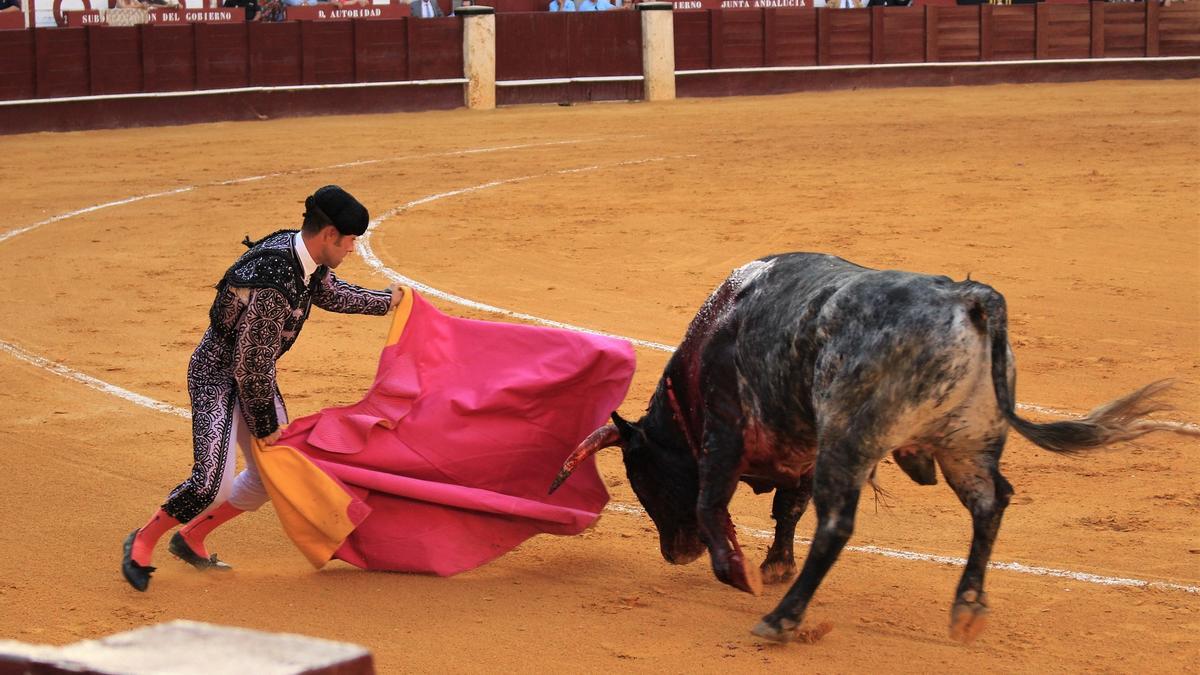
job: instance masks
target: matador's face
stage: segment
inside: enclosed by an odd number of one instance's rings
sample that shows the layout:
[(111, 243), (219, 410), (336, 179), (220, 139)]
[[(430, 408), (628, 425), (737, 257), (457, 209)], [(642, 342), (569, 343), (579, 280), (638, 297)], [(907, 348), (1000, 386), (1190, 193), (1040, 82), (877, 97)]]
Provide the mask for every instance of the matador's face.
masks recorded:
[(357, 235), (342, 235), (331, 227), (326, 230), (332, 234), (322, 238), (322, 256), (324, 260), (318, 261), (332, 269), (337, 268), (341, 263), (354, 249)]

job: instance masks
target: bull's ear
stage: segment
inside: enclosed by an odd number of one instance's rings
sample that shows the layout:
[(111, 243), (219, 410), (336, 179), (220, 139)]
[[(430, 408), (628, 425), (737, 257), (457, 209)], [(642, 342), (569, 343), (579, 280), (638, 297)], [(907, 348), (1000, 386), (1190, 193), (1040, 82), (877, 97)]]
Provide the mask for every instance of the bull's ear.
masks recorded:
[(625, 445), (637, 432), (636, 426), (622, 418), (615, 410), (610, 416), (619, 433), (622, 440), (622, 445)]

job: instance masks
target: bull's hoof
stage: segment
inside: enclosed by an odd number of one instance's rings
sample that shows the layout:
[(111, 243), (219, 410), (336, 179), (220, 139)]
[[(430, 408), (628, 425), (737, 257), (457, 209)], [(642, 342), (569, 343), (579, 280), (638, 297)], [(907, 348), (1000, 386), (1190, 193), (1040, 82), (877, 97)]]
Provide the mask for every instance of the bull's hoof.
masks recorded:
[(796, 568), (794, 563), (778, 562), (764, 562), (761, 567), (761, 575), (763, 584), (775, 584), (787, 582), (796, 574)]
[(986, 594), (980, 593), (973, 590), (968, 590), (963, 593), (952, 607), (950, 626), (950, 637), (955, 640), (967, 644), (974, 640), (983, 630), (986, 626), (986, 621), (989, 610), (986, 604)]
[(834, 629), (830, 622), (823, 622), (814, 627), (800, 628), (797, 622), (786, 619), (781, 619), (778, 626), (772, 625), (768, 619), (764, 619), (752, 630), (752, 634), (765, 639), (781, 643), (786, 643), (793, 640), (807, 644), (815, 644)]
[(800, 623), (785, 618), (781, 618), (776, 625), (764, 617), (752, 630), (752, 634), (767, 640), (782, 643), (788, 643), (795, 635), (795, 631)]

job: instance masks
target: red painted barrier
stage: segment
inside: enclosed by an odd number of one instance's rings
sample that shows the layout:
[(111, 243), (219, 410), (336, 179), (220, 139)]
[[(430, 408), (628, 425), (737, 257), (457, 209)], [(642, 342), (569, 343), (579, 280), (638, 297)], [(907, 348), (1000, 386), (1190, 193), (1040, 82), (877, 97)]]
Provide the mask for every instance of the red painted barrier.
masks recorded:
[(408, 19), (409, 71), (409, 78), (416, 80), (459, 78), (463, 77), (462, 23), (460, 19), (447, 17), (430, 19)]
[(926, 60), (933, 62), (948, 62), (977, 61), (981, 60), (981, 13), (978, 7), (969, 6), (955, 7), (925, 7), (925, 18)]
[(34, 97), (36, 93), (35, 79), (36, 75), (36, 66), (34, 32), (29, 29), (19, 31), (0, 31), (0, 53), (5, 55), (5, 67), (0, 69), (0, 100), (25, 99)]
[[(568, 13), (525, 12), (496, 15), (496, 76), (498, 81), (554, 78), (561, 77), (570, 70), (570, 54), (571, 48), (568, 23), (572, 15)], [(537, 45), (538, 49), (530, 49), (530, 45)]]
[(32, 30), (36, 46), (36, 97), (86, 96), (90, 93), (89, 72), (86, 66), (88, 55), (87, 34), (85, 28), (41, 28)]
[(1036, 27), (1036, 5), (981, 6), (981, 11), (990, 16), (990, 25), (985, 24), (985, 30), (990, 37), (990, 52), (984, 55), (984, 60), (1026, 60), (1035, 58), (1037, 44)]
[(805, 9), (768, 9), (764, 11), (765, 66), (798, 66), (815, 65), (817, 61), (817, 10), (809, 8)]
[(87, 30), (89, 49), (88, 65), (90, 72), (90, 93), (94, 95), (134, 93), (143, 91), (143, 65), (140, 29), (135, 26), (123, 27), (89, 26)]
[(712, 68), (711, 53), (710, 13), (704, 10), (696, 11), (687, 11), (674, 11), (673, 23), (674, 33), (675, 61), (677, 70), (700, 70)]
[(401, 81), (409, 79), (408, 44), (407, 23), (413, 19), (396, 19), (398, 20), (354, 21), (355, 45), (355, 82)]
[(1091, 55), (1097, 57), (1140, 57), (1145, 55), (1146, 35), (1145, 6), (1135, 3), (1097, 3), (1092, 4), (1093, 24), (1101, 26), (1099, 31), (1093, 29), (1093, 47)]
[(873, 38), (873, 63), (905, 63), (922, 62), (926, 60), (926, 25), (924, 13), (901, 7), (879, 7), (871, 7)]
[(568, 77), (642, 75), (640, 14), (629, 11), (611, 11), (599, 13), (567, 13), (570, 48)]
[(20, 12), (0, 12), (0, 30), (7, 30), (24, 29), (26, 26), (26, 21), (24, 13)]
[[(462, 78), (462, 22), (455, 18), (421, 20), (401, 18), (262, 23), (149, 24), (134, 28), (98, 27), (0, 31), (0, 53), (6, 54), (6, 67), (0, 74), (0, 99), (16, 99), (223, 88)], [(678, 11), (674, 14), (676, 67), (683, 71), (783, 66), (979, 61), (1200, 55), (1200, 1), (1163, 6), (1157, 3), (1063, 3), (1035, 5), (898, 8), (886, 7), (853, 10), (767, 9)], [(539, 12), (497, 15), (497, 72), (499, 81), (641, 75), (641, 18), (636, 12), (554, 13)], [(527, 92), (509, 91), (499, 95), (501, 102), (536, 100), (592, 100), (641, 95), (640, 82), (576, 82), (569, 85), (540, 85)]]
[(249, 84), (249, 63), (247, 37), (247, 29), (245, 24), (195, 24), (193, 28), (195, 40), (196, 68), (196, 85), (198, 89), (210, 89), (244, 87)]
[(301, 51), (301, 22), (262, 23), (254, 22), (248, 25), (249, 57), (249, 83), (253, 86), (289, 86), (300, 85), (303, 81)]
[(185, 91), (197, 88), (196, 67), (196, 45), (193, 26), (189, 24), (169, 25), (145, 25), (141, 27), (144, 87), (146, 91)]
[(857, 9), (823, 10), (819, 14), (818, 41), (818, 57), (820, 65), (870, 64), (873, 56), (871, 10), (867, 8)]
[[(1158, 56), (1180, 56), (1200, 54), (1200, 3), (1190, 2), (1164, 7), (1152, 2), (1146, 5), (1147, 14), (1151, 15), (1157, 11), (1158, 21), (1149, 24), (1157, 28)], [(1148, 46), (1153, 36), (1148, 36), (1147, 40)]]
[(748, 9), (739, 9), (711, 12), (710, 35), (712, 42), (712, 68), (731, 68), (760, 67), (764, 65), (763, 11)]
[(1091, 10), (1088, 5), (1072, 4), (1047, 4), (1036, 7), (1039, 17), (1039, 33), (1043, 33), (1047, 42), (1045, 55), (1038, 58), (1062, 59), (1067, 58), (1089, 58), (1091, 43)]
[(354, 78), (355, 47), (354, 42), (354, 23), (344, 21), (306, 21), (300, 23), (303, 66), (302, 71), (304, 84), (323, 84), (353, 82)]

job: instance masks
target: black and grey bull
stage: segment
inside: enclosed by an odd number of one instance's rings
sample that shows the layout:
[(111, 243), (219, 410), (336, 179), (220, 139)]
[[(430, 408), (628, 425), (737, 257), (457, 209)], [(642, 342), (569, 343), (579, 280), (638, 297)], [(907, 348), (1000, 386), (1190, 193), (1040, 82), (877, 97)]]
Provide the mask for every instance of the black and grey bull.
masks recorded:
[(1041, 447), (1059, 453), (1076, 453), (1162, 429), (1193, 433), (1188, 427), (1143, 417), (1164, 407), (1154, 397), (1170, 384), (1159, 381), (1075, 420), (1035, 425), (1014, 412), (1015, 371), (1007, 339), (1005, 298), (985, 284), (903, 272), (870, 270), (828, 255), (793, 253), (759, 259), (736, 270), (705, 302), (670, 360), (643, 419), (631, 424), (613, 413), (613, 423), (597, 430), (568, 459), (550, 491), (556, 488), (583, 458), (606, 446), (620, 446), (631, 487), (659, 530), (662, 556), (671, 563), (689, 563), (708, 548), (716, 578), (739, 589), (757, 593), (759, 573), (743, 557), (727, 508), (740, 480), (762, 493), (774, 488), (775, 539), (760, 570), (767, 582), (786, 581), (794, 572), (793, 543), (795, 527), (811, 496), (817, 511), (817, 529), (801, 574), (777, 607), (754, 628), (754, 634), (785, 642), (799, 625), (812, 596), (851, 535), (861, 490), (888, 452), (911, 478), (922, 485), (936, 484), (935, 464), (972, 516), (973, 540), (951, 613), (951, 636), (966, 642), (982, 630), (986, 609), (983, 576), (1012, 490), (998, 468), (1009, 427)]

